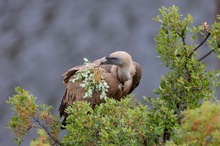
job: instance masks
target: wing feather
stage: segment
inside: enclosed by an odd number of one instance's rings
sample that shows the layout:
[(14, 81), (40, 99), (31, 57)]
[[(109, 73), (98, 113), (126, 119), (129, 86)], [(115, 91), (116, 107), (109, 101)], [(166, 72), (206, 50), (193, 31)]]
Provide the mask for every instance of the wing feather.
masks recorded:
[(142, 72), (141, 65), (138, 63), (133, 61), (133, 65), (135, 66), (135, 73), (133, 77), (133, 81), (132, 86), (129, 92), (127, 93), (129, 94), (139, 85), (142, 74)]
[[(93, 92), (93, 94), (91, 98), (83, 98), (84, 94), (84, 89), (79, 85), (83, 82), (76, 82), (74, 83), (70, 80), (72, 76), (74, 76), (77, 71), (81, 68), (86, 67), (85, 65), (81, 65), (73, 68), (69, 70), (63, 74), (64, 78), (64, 84), (66, 84), (66, 90), (61, 102), (59, 109), (60, 117), (64, 117), (64, 118), (68, 115), (65, 113), (65, 109), (69, 106), (71, 105), (76, 101), (87, 101), (92, 105), (90, 106), (95, 107), (95, 105), (99, 105), (99, 104), (104, 102), (104, 100), (102, 99), (100, 99), (100, 92)], [(109, 87), (107, 94), (107, 97), (113, 98), (119, 101), (122, 94), (122, 92), (121, 85), (116, 76), (111, 73), (111, 66), (113, 65), (101, 65), (101, 69), (102, 69), (105, 76), (104, 80), (106, 81)]]

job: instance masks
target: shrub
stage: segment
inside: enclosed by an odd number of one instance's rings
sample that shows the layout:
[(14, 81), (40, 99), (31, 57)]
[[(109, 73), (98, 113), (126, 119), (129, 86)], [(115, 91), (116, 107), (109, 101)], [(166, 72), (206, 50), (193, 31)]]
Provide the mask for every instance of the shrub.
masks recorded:
[[(181, 112), (187, 109), (194, 109), (200, 106), (204, 101), (214, 99), (216, 90), (219, 85), (219, 71), (211, 71), (207, 70), (206, 65), (201, 61), (214, 52), (219, 53), (219, 41), (220, 36), (219, 29), (220, 23), (215, 22), (211, 28), (206, 22), (197, 27), (192, 26), (193, 18), (189, 13), (184, 19), (177, 6), (167, 7), (163, 7), (159, 10), (161, 14), (157, 16), (154, 20), (161, 23), (161, 29), (154, 39), (157, 43), (156, 49), (161, 60), (169, 70), (168, 74), (161, 77), (161, 82), (159, 88), (154, 90), (155, 93), (159, 95), (159, 97), (155, 99), (149, 98), (145, 100), (153, 107), (149, 114), (149, 115), (154, 122), (156, 132), (159, 126), (161, 134), (159, 137), (163, 137), (163, 141), (164, 143), (175, 135), (174, 130), (175, 128), (180, 126), (182, 117)], [(199, 52), (202, 45), (207, 42), (211, 50), (203, 56), (199, 56)], [(203, 39), (199, 44), (194, 43), (198, 35), (202, 35)]]
[(168, 145), (172, 144), (175, 145), (186, 145), (203, 145), (216, 146), (220, 144), (220, 138), (219, 140), (220, 134), (220, 102), (212, 103), (210, 101), (206, 101), (201, 107), (194, 109), (188, 109), (185, 111), (183, 113), (184, 118), (183, 118), (181, 127), (180, 128), (176, 130), (175, 141), (171, 141), (166, 144)]
[(63, 137), (62, 142), (65, 145), (100, 145), (125, 145), (129, 144), (134, 145), (143, 145), (151, 142), (150, 135), (147, 134), (148, 133), (150, 134), (150, 127), (148, 115), (147, 110), (147, 106), (142, 105), (134, 100), (133, 98), (127, 97), (119, 102), (113, 99), (106, 99), (106, 103), (101, 104), (93, 110), (92, 109), (89, 103), (85, 102), (77, 102), (71, 106), (67, 108), (67, 113), (71, 115), (67, 119), (67, 127), (66, 125), (67, 134)]
[(37, 106), (36, 101), (37, 98), (35, 97), (27, 91), (21, 88), (22, 87), (17, 87), (16, 90), (17, 94), (12, 97), (9, 98), (6, 102), (10, 104), (13, 107), (11, 108), (14, 112), (13, 115), (10, 120), (8, 124), (8, 128), (12, 130), (15, 136), (15, 142), (19, 145), (22, 143), (24, 138), (27, 134), (30, 129), (35, 128), (44, 130), (47, 134), (48, 136), (45, 141), (46, 141), (52, 144), (58, 144), (58, 136), (59, 132), (60, 122), (58, 119), (58, 117), (51, 114), (51, 110), (54, 108), (52, 106), (44, 105), (45, 104)]

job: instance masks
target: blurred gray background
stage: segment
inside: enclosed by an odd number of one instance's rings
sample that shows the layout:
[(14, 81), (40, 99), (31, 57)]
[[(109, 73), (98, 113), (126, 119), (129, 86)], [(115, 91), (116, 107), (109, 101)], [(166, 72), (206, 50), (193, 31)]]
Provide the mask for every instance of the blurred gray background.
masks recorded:
[[(5, 128), (11, 115), (10, 107), (4, 101), (14, 94), (14, 87), (19, 86), (31, 92), (34, 96), (38, 97), (37, 104), (47, 104), (52, 105), (56, 108), (52, 111), (56, 114), (62, 97), (64, 93), (65, 87), (62, 83), (62, 73), (72, 67), (83, 63), (83, 57), (87, 57), (90, 61), (109, 55), (112, 51), (123, 50), (128, 52), (132, 55), (133, 59), (141, 64), (143, 69), (143, 76), (140, 85), (134, 92), (139, 100), (144, 96), (157, 97), (151, 91), (159, 86), (161, 75), (165, 74), (167, 71), (156, 56), (154, 37), (160, 28), (160, 24), (151, 19), (159, 14), (158, 9), (162, 6), (169, 6), (176, 5), (180, 7), (180, 11), (185, 15), (189, 13), (193, 15), (195, 25), (199, 25), (206, 21), (210, 24), (215, 20), (216, 5), (214, 0), (0, 0), (0, 87), (1, 99), (0, 111), (0, 145), (3, 146), (15, 145), (12, 140), (13, 135)], [(210, 64), (210, 69), (214, 69), (218, 68), (216, 56), (212, 55), (204, 61)], [(29, 145), (29, 141), (36, 135), (30, 134), (22, 145)], [(203, 49), (207, 51), (208, 47), (204, 45)], [(35, 133), (33, 130), (29, 133)]]

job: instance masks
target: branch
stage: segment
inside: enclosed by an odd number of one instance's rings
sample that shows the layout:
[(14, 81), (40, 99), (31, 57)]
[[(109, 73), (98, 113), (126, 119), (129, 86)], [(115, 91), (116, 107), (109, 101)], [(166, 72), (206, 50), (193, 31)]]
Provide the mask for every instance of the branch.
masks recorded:
[[(203, 60), (204, 59), (209, 55), (215, 51), (213, 50), (210, 51), (198, 60), (199, 61)], [(220, 44), (218, 42), (218, 48), (220, 48)]]
[(209, 31), (206, 36), (202, 42), (195, 48), (192, 50), (195, 51), (204, 44), (209, 37), (211, 33)]
[(177, 32), (176, 33), (181, 37), (184, 47), (184, 49), (186, 49), (185, 46), (186, 44), (185, 39), (185, 35), (186, 27), (185, 25), (185, 29), (183, 29), (181, 33)]
[[(185, 45), (186, 47), (185, 35), (186, 27), (181, 33), (181, 34), (177, 32), (177, 34), (181, 37), (183, 45), (184, 45), (185, 55), (186, 56), (187, 56), (187, 52), (185, 51), (187, 51)], [(187, 66), (186, 62), (185, 61), (185, 66), (184, 64), (186, 71), (186, 80), (190, 82), (191, 80), (191, 74)], [(190, 57), (186, 57), (186, 60), (190, 59), (188, 58)]]
[(61, 145), (59, 141), (53, 137), (44, 125), (40, 123), (39, 119), (34, 117), (32, 117), (35, 121), (36, 122), (45, 130), (48, 135), (57, 145)]
[(202, 61), (204, 59), (213, 52), (215, 51), (213, 50), (212, 50), (206, 54), (199, 59), (198, 60), (198, 61)]
[(211, 33), (209, 31), (205, 37), (196, 48), (195, 47), (191, 53), (190, 52), (189, 59), (193, 54), (196, 50), (197, 50), (206, 42), (209, 37)]

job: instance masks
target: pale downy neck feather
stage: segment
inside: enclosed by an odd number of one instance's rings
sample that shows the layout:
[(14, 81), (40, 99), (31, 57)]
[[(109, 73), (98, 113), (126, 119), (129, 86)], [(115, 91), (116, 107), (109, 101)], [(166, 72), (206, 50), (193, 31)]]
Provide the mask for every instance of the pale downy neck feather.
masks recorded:
[(124, 83), (123, 82), (127, 81), (133, 77), (135, 73), (135, 68), (133, 64), (131, 65), (129, 65), (121, 67), (114, 65), (112, 67), (111, 71), (114, 75), (118, 77), (120, 81), (120, 82)]

